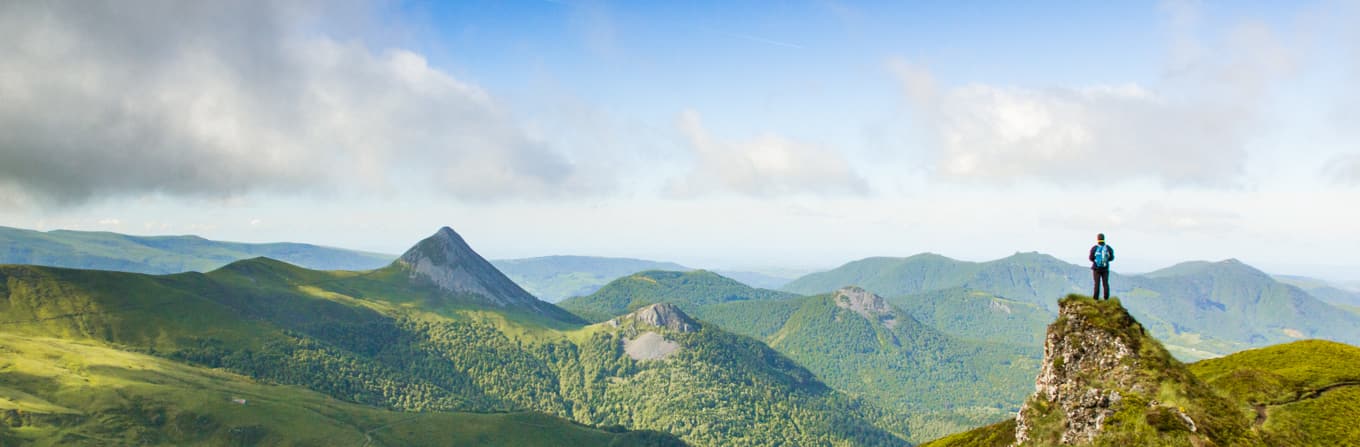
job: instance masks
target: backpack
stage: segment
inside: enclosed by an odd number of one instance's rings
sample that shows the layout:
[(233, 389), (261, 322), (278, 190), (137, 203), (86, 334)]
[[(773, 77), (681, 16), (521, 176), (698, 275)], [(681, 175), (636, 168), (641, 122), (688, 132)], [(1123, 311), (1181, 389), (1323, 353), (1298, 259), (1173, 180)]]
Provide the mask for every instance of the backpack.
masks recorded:
[(1094, 262), (1095, 267), (1101, 269), (1105, 269), (1109, 267), (1109, 253), (1108, 246), (1104, 244), (1099, 244), (1095, 249)]

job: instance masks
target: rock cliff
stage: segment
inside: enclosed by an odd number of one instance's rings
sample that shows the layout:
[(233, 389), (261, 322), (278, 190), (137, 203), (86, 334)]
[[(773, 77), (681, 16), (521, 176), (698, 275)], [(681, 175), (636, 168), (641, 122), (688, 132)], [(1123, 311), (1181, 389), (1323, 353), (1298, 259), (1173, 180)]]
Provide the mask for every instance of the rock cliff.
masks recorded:
[(1023, 405), (1017, 417), (1015, 434), (1016, 446), (1079, 445), (1181, 445), (1204, 446), (1258, 445), (1260, 441), (1229, 402), (1216, 394), (1166, 351), (1116, 300), (1100, 301), (1074, 295), (1061, 300), (1058, 319), (1047, 329), (1042, 368), (1035, 382), (1035, 392)]

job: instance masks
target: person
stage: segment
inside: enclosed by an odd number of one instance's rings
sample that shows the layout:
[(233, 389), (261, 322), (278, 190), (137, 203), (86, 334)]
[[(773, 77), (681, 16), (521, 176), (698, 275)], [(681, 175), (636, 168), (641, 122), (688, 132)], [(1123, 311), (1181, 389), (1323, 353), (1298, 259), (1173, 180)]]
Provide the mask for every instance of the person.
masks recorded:
[(1094, 291), (1091, 298), (1099, 300), (1103, 284), (1104, 294), (1104, 299), (1108, 300), (1110, 295), (1109, 284), (1109, 265), (1115, 258), (1113, 248), (1105, 243), (1105, 234), (1101, 233), (1097, 235), (1097, 244), (1090, 249), (1089, 259), (1092, 263), (1092, 267), (1094, 284)]

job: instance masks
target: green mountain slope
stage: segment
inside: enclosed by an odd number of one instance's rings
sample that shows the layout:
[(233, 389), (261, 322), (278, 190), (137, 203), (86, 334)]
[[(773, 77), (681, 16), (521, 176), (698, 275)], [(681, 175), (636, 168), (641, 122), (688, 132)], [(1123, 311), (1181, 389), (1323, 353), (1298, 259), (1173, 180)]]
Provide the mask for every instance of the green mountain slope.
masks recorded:
[(1271, 445), (1360, 445), (1360, 427), (1353, 422), (1360, 419), (1360, 347), (1320, 340), (1307, 340), (1241, 352), (1220, 358), (1199, 361), (1189, 366), (1193, 372), (1238, 404), (1240, 409), (1255, 415), (1254, 425)]
[(42, 232), (0, 226), (0, 264), (29, 264), (84, 269), (111, 270), (155, 274), (162, 274), (192, 271), (206, 272), (238, 260), (256, 257), (267, 257), (319, 270), (364, 270), (381, 267), (391, 262), (395, 256), (295, 243), (255, 244), (213, 241), (194, 236), (133, 236), (107, 232), (89, 232), (61, 230)]
[[(603, 321), (649, 304), (665, 302), (677, 305), (687, 312), (698, 312), (698, 307), (707, 305), (738, 301), (789, 299), (797, 295), (784, 292), (753, 288), (739, 282), (708, 271), (699, 270), (690, 272), (656, 271), (642, 272), (615, 280), (589, 296), (571, 298), (560, 302), (560, 306), (590, 321)], [(702, 313), (695, 313), (701, 318), (705, 318)]]
[(681, 445), (678, 439), (656, 432), (609, 432), (577, 425), (560, 418), (531, 413), (478, 414), (441, 412), (403, 413), (344, 402), (303, 388), (263, 384), (236, 374), (189, 365), (141, 353), (118, 350), (97, 344), (0, 332), (0, 412), (0, 441), (7, 445), (105, 446), (110, 445), (335, 445), (380, 446), (505, 445)]
[(949, 436), (922, 445), (934, 447), (996, 446), (1013, 445), (1052, 445), (1063, 444), (1109, 446), (1123, 445), (1312, 446), (1355, 445), (1360, 441), (1360, 430), (1355, 424), (1360, 395), (1360, 348), (1321, 340), (1308, 340), (1256, 349), (1185, 365), (1174, 359), (1116, 300), (1100, 302), (1074, 295), (1063, 300), (1060, 316), (1048, 329), (1043, 369), (1036, 381), (1037, 391), (1026, 403), (1020, 418)]
[(591, 257), (583, 256), (549, 256), (533, 258), (500, 260), (491, 261), (495, 267), (532, 294), (543, 300), (555, 303), (571, 297), (589, 295), (611, 281), (634, 273), (651, 270), (688, 271), (692, 269), (673, 263), (624, 258)]
[(1027, 346), (1041, 346), (1043, 342), (1043, 329), (1055, 316), (1041, 306), (1031, 303), (1007, 299), (990, 293), (965, 289), (944, 289), (889, 299), (889, 302), (904, 310), (914, 318), (949, 335), (962, 339)]
[(0, 266), (0, 332), (25, 337), (46, 337), (153, 355), (163, 359), (233, 372), (261, 382), (302, 387), (346, 402), (399, 411), (540, 412), (591, 426), (665, 431), (697, 445), (899, 445), (902, 441), (873, 423), (882, 417), (817, 381), (813, 375), (758, 342), (710, 327), (691, 333), (667, 334), (684, 349), (670, 359), (636, 359), (623, 348), (630, 336), (627, 327), (604, 325), (583, 326), (550, 310), (556, 307), (536, 300), (492, 274), (451, 231), (440, 230), (389, 267), (366, 272), (320, 272), (266, 259), (244, 260), (212, 272), (161, 276), (27, 266)]
[(808, 368), (832, 386), (880, 405), (895, 415), (894, 423), (907, 427), (915, 440), (927, 439), (982, 422), (993, 421), (1014, 412), (1025, 394), (1038, 367), (1038, 358), (1018, 348), (996, 344), (974, 343), (953, 338), (923, 324), (881, 298), (861, 289), (847, 288), (832, 294), (797, 299), (798, 306), (779, 329), (767, 338), (771, 346)]
[(1130, 279), (1133, 289), (1120, 294), (1131, 310), (1161, 337), (1176, 345), (1193, 345), (1197, 338), (1210, 337), (1225, 342), (1215, 349), (1213, 343), (1199, 343), (1211, 352), (1222, 354), (1244, 349), (1308, 338), (1322, 338), (1351, 343), (1360, 343), (1360, 318), (1321, 301), (1301, 289), (1281, 283), (1260, 271), (1235, 260), (1217, 262), (1197, 262), (1185, 263)]
[[(702, 272), (646, 272), (613, 282), (590, 297), (576, 298), (560, 303), (566, 308), (598, 319), (619, 309), (637, 308), (658, 302), (669, 303), (707, 323), (766, 342), (775, 350), (804, 366), (833, 387), (872, 402), (887, 413), (883, 424), (911, 434), (913, 439), (925, 439), (984, 422), (993, 421), (1014, 412), (1032, 384), (1031, 379), (1038, 368), (1037, 355), (1014, 345), (960, 340), (922, 324), (906, 312), (859, 288), (811, 297), (798, 297), (750, 288), (714, 274)], [(605, 310), (586, 310), (589, 304)], [(1038, 314), (1037, 306), (1029, 305)]]
[[(1306, 338), (1322, 338), (1351, 343), (1360, 343), (1360, 318), (1315, 298), (1302, 289), (1285, 284), (1235, 260), (1219, 262), (1191, 262), (1143, 275), (1111, 277), (1111, 285), (1135, 316), (1181, 358), (1196, 359), (1226, 354), (1244, 349)], [(1090, 289), (1090, 270), (1045, 255), (1029, 253), (983, 263), (958, 261), (929, 253), (906, 258), (873, 258), (852, 262), (833, 270), (806, 276), (787, 285), (785, 290), (805, 293), (853, 284), (895, 299), (910, 295), (967, 289), (1054, 309), (1051, 297)], [(991, 326), (976, 326), (979, 330), (990, 331)], [(969, 338), (985, 336), (981, 332)]]

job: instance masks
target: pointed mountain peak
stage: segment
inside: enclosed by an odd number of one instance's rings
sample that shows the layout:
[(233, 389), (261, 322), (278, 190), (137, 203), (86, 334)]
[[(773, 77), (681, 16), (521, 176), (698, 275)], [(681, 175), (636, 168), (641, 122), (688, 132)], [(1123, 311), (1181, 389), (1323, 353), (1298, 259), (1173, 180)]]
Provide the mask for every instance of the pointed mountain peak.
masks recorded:
[(568, 322), (580, 322), (577, 318), (555, 306), (537, 299), (507, 277), (484, 258), (473, 250), (458, 233), (446, 226), (418, 243), (396, 260), (393, 265), (406, 272), (411, 281), (428, 282), (449, 295), (471, 299), (475, 302), (502, 308), (521, 310)]
[(424, 260), (432, 263), (443, 264), (476, 254), (461, 236), (449, 227), (445, 226), (441, 228), (434, 234), (424, 239), (405, 252), (399, 259), (407, 264), (417, 264)]
[(1237, 445), (1230, 439), (1249, 430), (1245, 423), (1223, 416), (1236, 413), (1231, 404), (1219, 397), (1170, 354), (1116, 300), (1096, 301), (1084, 296), (1071, 295), (1061, 300), (1058, 319), (1047, 329), (1042, 367), (1035, 383), (1036, 391), (1023, 405), (1018, 415), (1015, 435), (1018, 446), (1096, 443), (1099, 438), (1115, 445), (1128, 444), (1129, 436), (1151, 433), (1164, 445)]
[[(680, 332), (694, 332), (700, 330), (700, 325), (676, 306), (669, 303), (656, 303), (641, 308), (621, 318), (643, 323)], [(616, 320), (615, 325), (619, 324)]]

